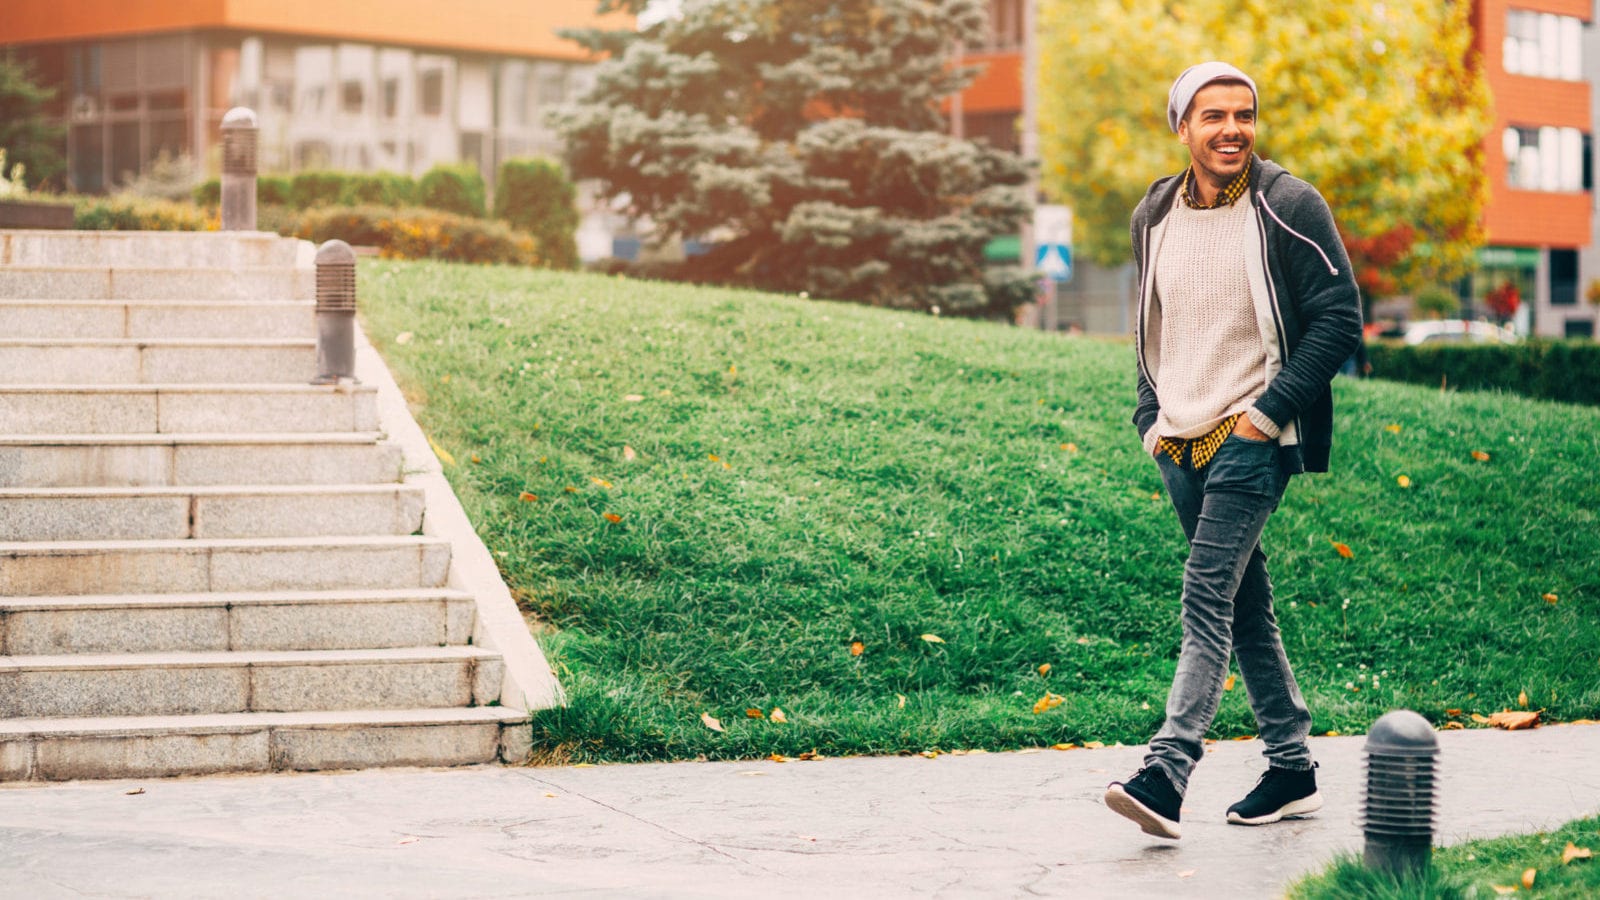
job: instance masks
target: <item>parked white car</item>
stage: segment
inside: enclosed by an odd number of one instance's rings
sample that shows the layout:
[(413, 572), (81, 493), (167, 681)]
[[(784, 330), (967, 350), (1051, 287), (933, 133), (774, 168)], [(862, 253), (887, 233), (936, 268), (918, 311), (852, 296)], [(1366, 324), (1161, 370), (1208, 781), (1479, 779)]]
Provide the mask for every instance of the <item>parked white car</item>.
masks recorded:
[(1439, 343), (1496, 343), (1505, 344), (1516, 343), (1522, 340), (1511, 329), (1481, 321), (1441, 320), (1413, 322), (1406, 327), (1403, 341), (1408, 345)]

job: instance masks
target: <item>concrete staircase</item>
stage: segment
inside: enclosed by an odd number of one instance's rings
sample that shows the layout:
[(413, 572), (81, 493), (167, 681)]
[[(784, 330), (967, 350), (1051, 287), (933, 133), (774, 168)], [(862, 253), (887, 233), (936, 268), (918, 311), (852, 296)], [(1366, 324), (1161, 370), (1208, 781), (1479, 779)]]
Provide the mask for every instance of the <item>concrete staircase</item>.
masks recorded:
[[(528, 709), (559, 700), (559, 692), (497, 577), (482, 571), (486, 556), (436, 470), (387, 432), (416, 430), (390, 380), (366, 347), (365, 365), (381, 374), (361, 385), (315, 386), (314, 247), (268, 234), (89, 233), (0, 231), (0, 781), (477, 763), (526, 755)], [(489, 617), (473, 592), (488, 593)]]

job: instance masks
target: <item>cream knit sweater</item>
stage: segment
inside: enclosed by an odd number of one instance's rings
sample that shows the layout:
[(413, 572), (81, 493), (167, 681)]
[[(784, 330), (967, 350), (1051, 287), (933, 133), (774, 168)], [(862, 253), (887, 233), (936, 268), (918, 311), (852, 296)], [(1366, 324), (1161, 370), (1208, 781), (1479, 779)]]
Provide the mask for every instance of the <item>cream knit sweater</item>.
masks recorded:
[[(1162, 240), (1155, 253), (1155, 291), (1162, 315), (1159, 339), (1160, 366), (1156, 389), (1160, 406), (1158, 418), (1145, 437), (1146, 452), (1153, 452), (1158, 437), (1196, 438), (1207, 433), (1230, 416), (1248, 411), (1266, 388), (1265, 351), (1257, 324), (1246, 273), (1245, 239), (1249, 221), (1248, 199), (1213, 210), (1192, 210), (1179, 200), (1167, 221)], [(1265, 417), (1250, 416), (1258, 426)], [(1266, 432), (1275, 436), (1276, 426)]]

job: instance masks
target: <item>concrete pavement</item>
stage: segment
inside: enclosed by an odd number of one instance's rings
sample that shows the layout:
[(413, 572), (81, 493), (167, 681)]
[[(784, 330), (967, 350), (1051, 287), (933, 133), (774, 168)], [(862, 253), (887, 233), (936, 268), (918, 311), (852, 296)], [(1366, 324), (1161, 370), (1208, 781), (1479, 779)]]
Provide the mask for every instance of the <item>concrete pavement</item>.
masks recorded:
[[(1131, 774), (1143, 754), (1138, 747), (955, 756), (541, 768), (392, 769), (356, 772), (0, 786), (0, 897), (520, 897), (557, 895), (655, 897), (1276, 897), (1287, 883), (1343, 851), (1360, 852), (1361, 737), (1314, 738), (1326, 806), (1316, 818), (1253, 829), (1224, 824), (1224, 809), (1251, 787), (1262, 766), (1259, 742), (1219, 742), (1196, 773), (1183, 813), (1184, 839), (1157, 842), (1102, 807), (1105, 782)], [(1478, 730), (1441, 733), (1441, 843), (1537, 830), (1600, 811), (1600, 725), (1548, 727), (1516, 733)]]

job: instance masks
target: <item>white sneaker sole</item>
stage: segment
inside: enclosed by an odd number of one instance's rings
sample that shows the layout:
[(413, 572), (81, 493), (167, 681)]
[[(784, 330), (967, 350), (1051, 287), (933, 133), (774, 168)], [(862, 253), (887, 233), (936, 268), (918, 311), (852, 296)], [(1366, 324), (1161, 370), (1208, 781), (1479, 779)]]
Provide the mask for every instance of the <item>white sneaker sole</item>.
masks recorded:
[(1105, 804), (1113, 811), (1139, 825), (1144, 833), (1159, 837), (1176, 840), (1180, 838), (1181, 832), (1179, 823), (1165, 818), (1147, 807), (1126, 792), (1121, 784), (1113, 784), (1107, 791), (1104, 797)]
[(1324, 804), (1319, 791), (1306, 797), (1289, 803), (1275, 811), (1258, 817), (1248, 818), (1231, 811), (1227, 814), (1227, 821), (1232, 824), (1254, 826), (1274, 823), (1283, 819), (1300, 817), (1320, 810)]

